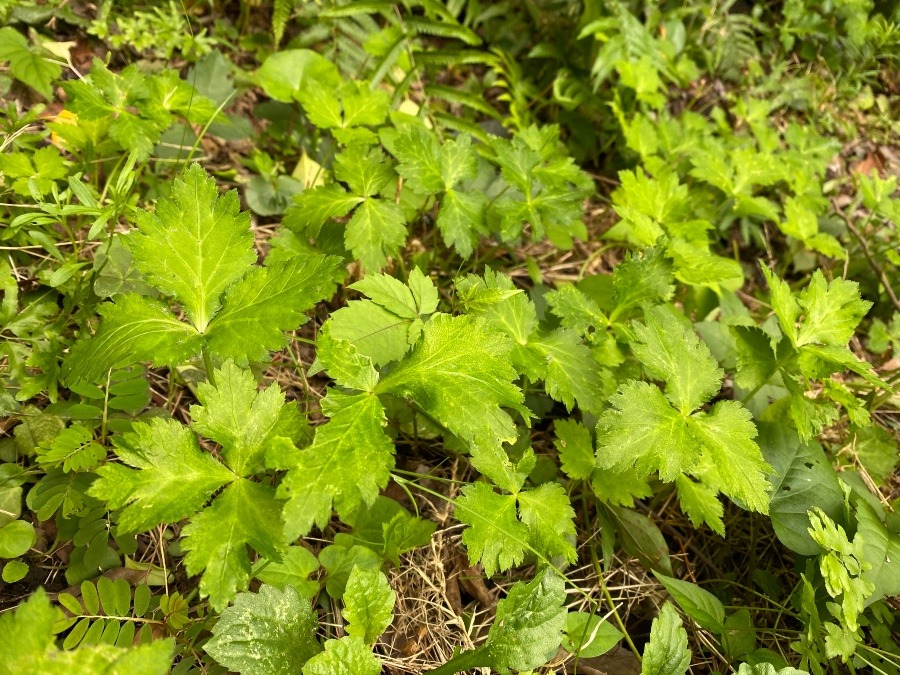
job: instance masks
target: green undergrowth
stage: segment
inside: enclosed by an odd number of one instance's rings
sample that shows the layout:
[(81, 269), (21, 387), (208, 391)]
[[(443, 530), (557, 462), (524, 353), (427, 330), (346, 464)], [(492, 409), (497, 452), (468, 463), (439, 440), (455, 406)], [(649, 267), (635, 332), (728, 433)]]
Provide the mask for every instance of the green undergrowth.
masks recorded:
[[(900, 673), (900, 535), (898, 466), (900, 318), (897, 80), (900, 16), (889, 2), (714, 3), (426, 0), (383, 2), (99, 3), (0, 1), (0, 93), (4, 112), (0, 145), (0, 411), (0, 673), (214, 673), (336, 675), (421, 672), (588, 673), (628, 668), (643, 675)], [(442, 605), (416, 597), (402, 579), (431, 551), (447, 570)], [(622, 569), (635, 585), (607, 584)]]

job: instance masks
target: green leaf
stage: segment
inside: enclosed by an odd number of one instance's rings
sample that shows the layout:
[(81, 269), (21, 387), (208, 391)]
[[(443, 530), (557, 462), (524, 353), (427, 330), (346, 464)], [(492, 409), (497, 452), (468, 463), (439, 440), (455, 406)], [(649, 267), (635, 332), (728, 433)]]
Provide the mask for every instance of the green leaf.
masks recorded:
[(574, 521), (575, 514), (567, 494), (562, 486), (556, 483), (545, 483), (533, 489), (518, 493), (519, 518), (528, 528), (530, 545), (547, 558), (562, 557), (567, 563), (573, 563), (577, 557), (574, 545), (576, 532)]
[(30, 48), (25, 37), (9, 26), (0, 29), (0, 61), (8, 61), (11, 74), (16, 78), (41, 94), (46, 99), (50, 101), (53, 97), (53, 82), (59, 79), (62, 71), (60, 65), (48, 59), (37, 50)]
[(370, 359), (375, 366), (383, 366), (404, 356), (415, 343), (421, 330), (422, 324), (416, 320), (405, 319), (369, 300), (353, 300), (345, 307), (333, 312), (328, 322), (330, 335), (336, 339), (348, 341), (360, 356)]
[(221, 358), (232, 358), (243, 365), (248, 361), (260, 361), (266, 358), (269, 352), (281, 349), (289, 342), (283, 331), (294, 330), (307, 321), (306, 312), (321, 300), (328, 299), (334, 292), (341, 262), (337, 258), (310, 254), (266, 267), (256, 267), (228, 289), (225, 295), (222, 308), (209, 325), (209, 349)]
[(536, 356), (540, 366), (535, 373), (529, 374), (535, 379), (543, 379), (548, 394), (556, 400), (562, 401), (568, 410), (572, 410), (576, 402), (581, 410), (595, 413), (601, 411), (604, 390), (603, 371), (593, 357), (589, 348), (583, 344), (576, 333), (571, 329), (560, 328), (546, 335), (538, 334), (529, 339), (527, 349)]
[(489, 655), (491, 667), (503, 673), (510, 671), (525, 671), (543, 665), (553, 656), (561, 643), (566, 618), (564, 582), (551, 568), (547, 568), (528, 584), (518, 583), (514, 585), (507, 596), (498, 603), (494, 622), (491, 627), (484, 647)]
[(670, 577), (654, 572), (654, 576), (660, 581), (685, 613), (693, 619), (703, 628), (721, 636), (724, 629), (725, 614), (723, 605), (715, 596), (695, 584)]
[(366, 200), (362, 197), (349, 193), (337, 183), (331, 183), (311, 189), (307, 189), (294, 197), (294, 206), (288, 208), (285, 214), (283, 222), (285, 227), (308, 236), (317, 236), (322, 226), (330, 219), (346, 216), (354, 208)]
[(315, 637), (318, 624), (317, 617), (308, 600), (302, 597), (290, 586), (280, 590), (263, 584), (257, 593), (241, 593), (237, 595), (234, 605), (225, 609), (212, 629), (213, 636), (202, 648), (220, 664), (243, 675), (288, 675), (296, 673), (307, 661), (322, 650)]
[(631, 252), (613, 271), (613, 300), (615, 304), (614, 317), (620, 316), (631, 309), (646, 304), (656, 304), (667, 301), (675, 291), (672, 282), (672, 267), (665, 255), (665, 250), (661, 247), (652, 247), (644, 250), (640, 255)]
[(176, 421), (157, 418), (148, 423), (135, 422), (133, 433), (125, 434), (117, 444), (117, 453), (123, 464), (107, 464), (96, 471), (101, 477), (92, 484), (88, 492), (92, 496), (105, 500), (110, 509), (121, 509), (118, 520), (120, 532), (125, 533), (143, 532), (162, 523), (173, 523), (192, 515), (202, 508), (213, 493), (236, 478), (232, 472), (199, 448), (196, 438), (190, 430)]
[(13, 520), (0, 527), (0, 559), (7, 559), (16, 558), (23, 555), (35, 544), (36, 538), (36, 533), (34, 527), (31, 523), (24, 520)]
[(603, 620), (599, 615), (582, 612), (569, 612), (566, 617), (565, 634), (562, 644), (563, 648), (571, 654), (577, 654), (580, 659), (586, 659), (598, 657), (612, 650), (623, 639), (624, 634), (616, 628), (608, 621)]
[(817, 555), (821, 549), (808, 533), (809, 520), (807, 513), (817, 506), (833, 519), (839, 519), (843, 510), (844, 496), (839, 479), (820, 444), (814, 441), (804, 443), (783, 419), (759, 422), (759, 443), (766, 460), (774, 468), (770, 479), (772, 494), (769, 509), (769, 514), (776, 536), (788, 548), (802, 555)]
[(683, 512), (688, 516), (694, 526), (699, 528), (704, 523), (720, 536), (725, 537), (725, 530), (722, 518), (723, 514), (723, 507), (717, 496), (717, 491), (705, 483), (692, 481), (688, 476), (678, 476), (676, 482), (679, 503)]
[(514, 423), (504, 407), (516, 409), (527, 419), (529, 412), (521, 405), (524, 397), (513, 383), (517, 376), (508, 358), (511, 345), (507, 338), (490, 327), (485, 320), (469, 316), (453, 317), (436, 313), (425, 325), (422, 337), (413, 352), (377, 384), (378, 393), (391, 393), (412, 399), (429, 415), (460, 439), (474, 446), (493, 447), (503, 442), (513, 442), (517, 435)]
[(800, 317), (801, 309), (788, 284), (770, 271), (767, 267), (763, 266), (762, 270), (769, 286), (771, 298), (771, 304), (783, 332), (789, 339), (792, 345), (797, 346), (797, 323)]
[(580, 334), (586, 336), (590, 335), (594, 330), (603, 329), (608, 325), (609, 321), (601, 309), (592, 298), (571, 284), (562, 284), (555, 290), (546, 294), (545, 298), (553, 313), (560, 319), (563, 326), (574, 330)]
[(274, 488), (244, 479), (239, 479), (232, 483), (203, 511), (193, 516), (191, 522), (182, 530), (184, 550), (188, 552), (184, 560), (188, 575), (202, 574), (199, 588), (201, 597), (209, 596), (210, 605), (219, 612), (234, 598), (237, 591), (245, 589), (249, 581), (250, 559), (246, 546), (250, 545), (258, 552), (269, 558), (278, 559), (280, 551), (284, 549), (284, 524), (281, 517), (282, 502), (276, 499)]
[(381, 663), (371, 652), (367, 645), (360, 638), (349, 636), (336, 640), (326, 640), (325, 645), (325, 651), (312, 658), (303, 668), (303, 675), (378, 675), (382, 672)]
[(296, 98), (314, 82), (319, 82), (327, 86), (338, 87), (342, 80), (337, 67), (326, 58), (309, 49), (289, 49), (275, 52), (266, 59), (256, 74), (257, 81), (267, 95), (278, 101), (289, 103)]
[(735, 384), (749, 392), (762, 386), (778, 371), (778, 363), (771, 345), (771, 337), (761, 329), (755, 326), (731, 326), (730, 331), (735, 340), (736, 356)]
[(106, 449), (93, 441), (93, 434), (90, 429), (79, 424), (75, 424), (64, 430), (50, 444), (44, 444), (37, 449), (38, 461), (41, 465), (50, 467), (61, 466), (64, 472), (77, 471), (89, 471), (96, 467), (106, 456)]
[(810, 675), (807, 671), (798, 670), (792, 667), (786, 667), (778, 669), (770, 663), (759, 663), (751, 665), (747, 663), (741, 663), (736, 675)]
[(354, 344), (348, 340), (336, 338), (332, 334), (333, 323), (329, 321), (324, 324), (317, 337), (316, 344), (316, 363), (324, 368), (333, 379), (341, 386), (368, 392), (373, 392), (379, 378), (379, 374), (375, 369), (371, 358), (360, 353)]
[(439, 298), (437, 289), (431, 280), (417, 267), (409, 274), (409, 286), (386, 274), (370, 274), (350, 286), (368, 297), (376, 304), (404, 319), (414, 319), (424, 315), (429, 315), (437, 309)]
[(241, 213), (237, 192), (233, 190), (220, 197), (215, 183), (198, 164), (192, 164), (174, 184), (171, 196), (157, 202), (156, 213), (138, 212), (138, 230), (128, 237), (135, 265), (153, 286), (176, 299), (199, 332), (204, 332), (221, 305), (221, 296), (228, 287), (243, 275), (256, 260), (248, 213)]
[(694, 332), (686, 329), (666, 307), (649, 308), (645, 313), (645, 325), (635, 324), (634, 331), (640, 341), (632, 344), (632, 351), (652, 377), (666, 382), (666, 397), (685, 415), (698, 408), (719, 392), (723, 374), (707, 347)]
[(805, 316), (797, 336), (797, 345), (818, 344), (845, 346), (853, 336), (855, 329), (872, 304), (859, 298), (859, 285), (855, 282), (847, 281), (839, 277), (827, 283), (821, 270), (817, 270), (799, 300)]
[(190, 411), (195, 431), (221, 444), (225, 462), (235, 474), (245, 477), (264, 470), (264, 453), (275, 436), (293, 437), (303, 422), (295, 405), (286, 405), (284, 395), (276, 384), (258, 393), (256, 379), (250, 371), (239, 368), (229, 360), (220, 369), (215, 371), (215, 386), (208, 383), (200, 383), (197, 387), (197, 395), (201, 405), (192, 406)]
[(641, 675), (684, 675), (687, 671), (690, 664), (691, 654), (687, 647), (687, 635), (681, 620), (673, 606), (667, 602), (663, 606), (658, 617), (654, 619), (651, 628), (650, 640), (644, 649)]
[(396, 255), (406, 240), (407, 232), (402, 211), (398, 205), (391, 201), (369, 198), (361, 205), (347, 224), (345, 234), (345, 244), (366, 270), (377, 270), (386, 266), (388, 256)]
[(517, 519), (515, 495), (500, 495), (486, 483), (478, 482), (464, 486), (456, 505), (456, 519), (468, 526), (462, 535), (462, 541), (466, 548), (472, 565), (481, 560), (487, 578), (499, 570), (506, 570), (519, 564), (523, 561), (529, 534), (528, 527)]
[(634, 465), (642, 475), (657, 470), (662, 480), (671, 482), (680, 474), (691, 470), (700, 459), (701, 449), (692, 437), (690, 427), (684, 416), (674, 409), (657, 387), (648, 383), (632, 381), (621, 386), (618, 391), (610, 400), (612, 408), (603, 413), (599, 420), (597, 432), (597, 462), (600, 467), (613, 467), (624, 470)]
[(396, 130), (385, 130), (382, 134), (385, 145), (398, 161), (396, 169), (410, 189), (420, 194), (429, 195), (438, 194), (453, 185), (445, 185), (443, 170), (443, 161), (441, 148), (433, 131), (429, 130), (419, 124), (409, 123)]
[(594, 468), (595, 456), (590, 430), (582, 424), (574, 420), (568, 419), (554, 421), (556, 437), (554, 444), (557, 449), (562, 470), (572, 479), (583, 479), (589, 477)]
[(5, 583), (15, 583), (22, 580), (28, 573), (30, 569), (28, 564), (15, 560), (9, 560), (3, 567), (2, 574), (0, 577)]
[(56, 648), (54, 637), (57, 620), (62, 617), (62, 613), (51, 605), (43, 589), (39, 589), (13, 612), (6, 612), (0, 615), (0, 632), (5, 638), (0, 644), (0, 661), (3, 673), (55, 673), (59, 672), (88, 673), (99, 675), (164, 675), (170, 671), (175, 645), (174, 640), (170, 638), (157, 640), (152, 643), (126, 649), (106, 644), (84, 645), (76, 649), (63, 651)]
[(900, 577), (896, 574), (897, 562), (900, 558), (900, 535), (894, 532), (890, 532), (878, 518), (872, 507), (862, 500), (857, 500), (857, 509), (858, 529), (857, 536), (862, 538), (862, 560), (872, 566), (862, 572), (862, 578), (873, 585), (872, 593), (865, 601), (866, 607), (884, 597), (897, 596), (900, 592)]
[(263, 583), (283, 591), (287, 587), (293, 587), (302, 598), (309, 598), (315, 596), (319, 589), (319, 582), (307, 578), (319, 568), (319, 562), (310, 550), (302, 546), (290, 546), (283, 553), (279, 562), (261, 559), (253, 566), (253, 576)]
[(327, 424), (317, 427), (313, 444), (298, 452), (289, 444), (286, 452), (270, 453), (270, 464), (279, 468), (287, 468), (288, 472), (278, 489), (279, 497), (288, 499), (284, 512), (287, 523), (286, 532), (291, 539), (307, 534), (314, 525), (324, 528), (331, 516), (332, 504), (342, 518), (362, 504), (371, 504), (388, 481), (390, 472), (394, 465), (394, 446), (383, 430), (386, 421), (383, 407), (376, 396), (369, 394), (348, 395), (332, 390), (322, 402), (323, 412), (331, 418)]
[(367, 645), (374, 644), (393, 619), (393, 609), (396, 597), (384, 574), (379, 571), (354, 568), (349, 577), (344, 595), (344, 605), (343, 616), (349, 623), (347, 630), (349, 635), (360, 639)]
[(112, 368), (142, 361), (150, 361), (157, 366), (176, 365), (198, 353), (202, 346), (202, 337), (194, 327), (177, 319), (166, 306), (156, 300), (133, 294), (126, 294), (118, 297), (115, 303), (103, 303), (98, 309), (104, 319), (97, 333), (91, 338), (77, 342), (71, 349), (63, 364), (63, 378), (72, 385), (82, 381), (95, 382), (106, 374)]
[(487, 200), (482, 192), (469, 192), (450, 189), (443, 196), (436, 223), (444, 242), (448, 246), (453, 246), (463, 258), (468, 258), (472, 253), (478, 241), (478, 235), (488, 233), (484, 223)]
[(757, 434), (750, 412), (736, 401), (720, 401), (707, 413), (699, 413), (690, 419), (690, 429), (695, 439), (702, 444), (704, 456), (712, 462), (714, 470), (705, 475), (712, 477), (719, 490), (748, 509), (762, 513), (768, 513), (769, 499), (768, 491), (769, 485), (764, 475), (772, 470), (765, 461), (758, 446), (753, 440)]

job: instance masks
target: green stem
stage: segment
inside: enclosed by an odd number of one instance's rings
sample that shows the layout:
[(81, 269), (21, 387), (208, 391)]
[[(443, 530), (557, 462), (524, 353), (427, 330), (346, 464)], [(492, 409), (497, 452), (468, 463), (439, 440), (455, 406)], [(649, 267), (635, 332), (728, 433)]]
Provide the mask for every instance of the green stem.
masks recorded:
[(454, 675), (459, 672), (481, 667), (490, 667), (490, 655), (480, 648), (460, 653), (454, 656), (442, 666), (427, 672), (431, 675)]
[(204, 365), (206, 372), (207, 380), (212, 386), (216, 386), (215, 380), (213, 372), (213, 366), (211, 357), (207, 349), (204, 348), (202, 351), (202, 356)]

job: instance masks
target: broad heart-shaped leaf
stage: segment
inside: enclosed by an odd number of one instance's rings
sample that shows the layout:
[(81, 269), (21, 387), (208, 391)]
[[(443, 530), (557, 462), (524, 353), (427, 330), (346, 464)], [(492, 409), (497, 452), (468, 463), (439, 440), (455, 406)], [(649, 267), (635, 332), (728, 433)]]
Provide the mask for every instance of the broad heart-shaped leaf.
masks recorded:
[(509, 360), (510, 340), (495, 330), (483, 319), (467, 316), (452, 317), (445, 314), (434, 314), (424, 327), (422, 338), (411, 354), (379, 382), (375, 390), (381, 393), (390, 393), (410, 398), (424, 411), (456, 436), (473, 446), (494, 447), (503, 442), (513, 442), (517, 436), (513, 420), (503, 407), (515, 408), (527, 419), (530, 413), (522, 406), (523, 394), (512, 382), (516, 379), (516, 373)]
[(257, 260), (253, 246), (253, 235), (249, 227), (249, 213), (241, 213), (237, 192), (233, 190), (220, 197), (215, 181), (197, 164), (192, 164), (174, 184), (171, 196), (158, 201), (155, 213), (139, 212), (138, 231), (128, 236), (134, 264), (144, 275), (150, 284), (178, 301), (193, 324), (200, 332), (204, 332), (220, 306), (222, 293), (234, 282), (246, 273), (248, 267)]
[(51, 605), (43, 589), (39, 589), (14, 611), (0, 615), (0, 635), (4, 636), (0, 644), (0, 672), (4, 675), (17, 675), (21, 673), (89, 673), (93, 675), (164, 675), (170, 671), (175, 644), (172, 638), (157, 640), (151, 643), (127, 649), (106, 644), (85, 645), (71, 650), (61, 650), (56, 647), (54, 636), (55, 623), (63, 614)]
[(360, 638), (349, 636), (336, 640), (326, 640), (325, 645), (325, 651), (312, 658), (304, 667), (302, 671), (303, 675), (379, 675), (382, 670), (380, 661), (374, 656), (368, 646)]
[(269, 352), (281, 349), (289, 342), (283, 332), (295, 329), (306, 321), (305, 312), (319, 301), (333, 295), (337, 279), (342, 275), (339, 258), (309, 253), (286, 262), (254, 268), (226, 291), (221, 311), (213, 319), (208, 330), (208, 346), (210, 351), (222, 358), (233, 358), (239, 363), (264, 360)]
[(741, 663), (736, 675), (809, 675), (808, 672), (789, 667), (778, 669), (770, 663), (759, 663), (751, 665), (747, 663)]
[(390, 471), (394, 465), (394, 446), (384, 431), (385, 417), (383, 406), (375, 395), (368, 393), (352, 395), (330, 390), (322, 403), (323, 412), (330, 418), (328, 423), (318, 427), (312, 445), (298, 452), (291, 443), (285, 443), (268, 455), (267, 462), (270, 466), (289, 469), (278, 489), (279, 497), (289, 499), (284, 510), (287, 536), (292, 539), (307, 534), (314, 525), (324, 527), (331, 518), (332, 504), (342, 518), (361, 505), (372, 503), (389, 480)]
[(663, 606), (658, 617), (654, 619), (651, 628), (650, 640), (644, 649), (641, 675), (684, 675), (687, 671), (690, 664), (691, 654), (687, 647), (687, 634), (677, 613), (673, 606), (667, 602)]
[(774, 468), (771, 476), (772, 492), (769, 508), (769, 515), (777, 537), (788, 548), (802, 555), (812, 556), (820, 553), (821, 549), (808, 532), (809, 523), (808, 512), (817, 507), (833, 519), (840, 520), (843, 509), (844, 496), (838, 476), (820, 445), (816, 441), (804, 442), (783, 418), (758, 422), (759, 444), (766, 460)]
[(351, 572), (346, 587), (343, 600), (345, 605), (343, 615), (349, 623), (347, 630), (349, 635), (359, 638), (367, 645), (374, 644), (390, 623), (393, 617), (393, 609), (396, 597), (383, 572), (356, 567)]
[(368, 198), (356, 211), (346, 226), (345, 237), (345, 244), (366, 270), (377, 270), (386, 266), (388, 256), (396, 255), (406, 240), (407, 230), (401, 207), (392, 201), (382, 199)]
[(256, 380), (250, 371), (238, 368), (232, 361), (227, 361), (215, 374), (215, 386), (208, 383), (199, 383), (196, 393), (202, 405), (192, 406), (190, 411), (195, 431), (219, 443), (226, 463), (234, 473), (240, 476), (247, 476), (264, 470), (264, 454), (268, 444), (275, 436), (294, 437), (305, 422), (295, 404), (286, 405), (284, 395), (276, 384), (258, 393)]
[(497, 493), (487, 483), (477, 482), (464, 487), (462, 491), (463, 495), (457, 500), (456, 517), (460, 522), (468, 526), (462, 535), (462, 542), (466, 547), (471, 563), (481, 560), (486, 577), (491, 577), (498, 570), (505, 570), (520, 564), (524, 558), (529, 534), (527, 526), (516, 518), (516, 495), (502, 495)]
[(278, 560), (280, 551), (285, 548), (284, 525), (281, 516), (282, 502), (276, 498), (274, 488), (241, 478), (232, 483), (205, 509), (193, 517), (191, 521), (182, 531), (184, 538), (183, 548), (188, 552), (184, 560), (187, 573), (193, 575), (203, 572), (200, 584), (200, 595), (209, 597), (210, 606), (220, 612), (234, 597), (236, 592), (246, 588), (249, 580), (250, 562), (247, 544), (267, 558)]
[(141, 361), (150, 361), (157, 366), (179, 364), (198, 353), (202, 347), (203, 338), (192, 325), (178, 320), (166, 306), (159, 301), (134, 294), (126, 294), (117, 298), (115, 303), (102, 303), (98, 309), (104, 320), (94, 337), (78, 342), (72, 347), (63, 364), (63, 376), (68, 383), (73, 384), (83, 381), (93, 382), (105, 375), (111, 368)]
[(133, 424), (134, 432), (125, 435), (117, 445), (117, 453), (123, 464), (108, 464), (98, 469), (99, 478), (90, 487), (89, 494), (105, 501), (110, 509), (122, 509), (118, 519), (120, 533), (142, 532), (162, 523), (173, 523), (192, 515), (202, 508), (213, 493), (236, 478), (235, 474), (200, 449), (195, 436), (190, 429), (173, 420), (156, 418), (147, 423), (137, 422)]
[(862, 537), (863, 560), (872, 566), (863, 572), (862, 578), (874, 586), (873, 592), (865, 601), (867, 606), (882, 598), (900, 594), (900, 577), (897, 573), (897, 567), (900, 560), (900, 535), (889, 531), (878, 517), (872, 507), (861, 499), (856, 501), (858, 524), (858, 536)]
[(724, 631), (725, 612), (724, 607), (719, 599), (707, 591), (692, 583), (663, 575), (654, 571), (654, 576), (662, 583), (685, 613), (693, 619), (702, 627), (718, 635)]
[(562, 640), (566, 617), (564, 584), (562, 579), (552, 568), (547, 568), (528, 584), (516, 583), (505, 598), (498, 603), (495, 620), (490, 629), (485, 647), (490, 657), (490, 666), (501, 673), (526, 671), (544, 664), (554, 656)]
[(236, 596), (234, 605), (225, 609), (212, 629), (213, 636), (202, 648), (221, 665), (243, 675), (294, 675), (311, 658), (322, 651), (315, 636), (318, 625), (317, 617), (308, 599), (300, 597), (294, 588), (287, 586), (282, 590), (263, 584), (257, 593), (241, 593)]
[(666, 397), (685, 415), (696, 409), (720, 391), (723, 373), (707, 347), (694, 332), (686, 329), (665, 305), (645, 310), (645, 325), (635, 324), (633, 328), (640, 342), (632, 344), (632, 351), (650, 375), (666, 383)]

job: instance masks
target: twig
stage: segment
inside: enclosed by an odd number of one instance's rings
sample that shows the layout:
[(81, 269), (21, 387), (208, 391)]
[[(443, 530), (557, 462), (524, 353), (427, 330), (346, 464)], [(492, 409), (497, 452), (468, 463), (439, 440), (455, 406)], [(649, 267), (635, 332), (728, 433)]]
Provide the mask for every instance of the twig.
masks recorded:
[(900, 312), (900, 300), (889, 283), (888, 276), (875, 259), (869, 248), (868, 243), (859, 231), (845, 214), (838, 212), (849, 230), (860, 243), (863, 252), (870, 266), (878, 276), (896, 310)]

